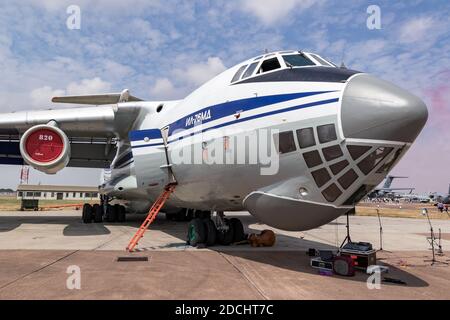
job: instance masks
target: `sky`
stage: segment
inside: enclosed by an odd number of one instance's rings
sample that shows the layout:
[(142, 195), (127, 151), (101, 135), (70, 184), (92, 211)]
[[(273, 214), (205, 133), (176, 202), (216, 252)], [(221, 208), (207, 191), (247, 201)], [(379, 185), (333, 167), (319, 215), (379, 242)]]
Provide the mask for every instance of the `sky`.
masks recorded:
[[(127, 87), (133, 95), (148, 100), (183, 98), (198, 86), (227, 68), (267, 50), (271, 51), (294, 49), (316, 52), (338, 64), (343, 61), (347, 67), (373, 74), (409, 90), (424, 100), (430, 110), (428, 123), (408, 153), (391, 173), (410, 177), (397, 181), (393, 186), (414, 186), (417, 192), (447, 192), (450, 178), (450, 2), (445, 0), (373, 1), (293, 0), (180, 1), (170, 0), (153, 1), (145, 0), (69, 0), (29, 0), (15, 1), (1, 0), (0, 8), (0, 112), (56, 107), (49, 100), (56, 95), (88, 94), (120, 91)], [(98, 185), (100, 170), (67, 168), (54, 176), (47, 176), (32, 169), (29, 183)], [(0, 187), (16, 188), (19, 180), (20, 167), (0, 166)], [(67, 28), (72, 11), (66, 13), (69, 5), (77, 5), (80, 10), (80, 29)], [(380, 29), (368, 28), (367, 21), (374, 11), (367, 12), (370, 5), (378, 5), (380, 16)]]

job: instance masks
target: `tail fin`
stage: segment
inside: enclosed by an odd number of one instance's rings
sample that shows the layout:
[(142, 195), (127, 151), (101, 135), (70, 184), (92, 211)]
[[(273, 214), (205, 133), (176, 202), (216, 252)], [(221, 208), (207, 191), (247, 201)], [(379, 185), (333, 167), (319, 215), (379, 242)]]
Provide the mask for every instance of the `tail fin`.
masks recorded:
[(385, 182), (383, 186), (383, 188), (388, 189), (389, 189), (391, 185), (393, 180), (394, 180), (394, 177), (392, 176), (387, 176)]
[[(388, 189), (390, 188), (392, 183), (394, 179), (403, 178), (407, 178), (409, 177), (401, 176), (395, 176), (389, 175), (388, 177), (387, 175), (385, 182), (383, 186), (383, 189)], [(449, 189), (450, 191), (450, 187), (449, 185)]]

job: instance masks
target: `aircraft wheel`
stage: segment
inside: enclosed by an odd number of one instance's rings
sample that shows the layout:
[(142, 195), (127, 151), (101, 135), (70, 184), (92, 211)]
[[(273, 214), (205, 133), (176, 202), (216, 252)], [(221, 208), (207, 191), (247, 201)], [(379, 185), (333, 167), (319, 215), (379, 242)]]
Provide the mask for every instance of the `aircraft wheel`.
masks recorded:
[(185, 219), (186, 213), (186, 209), (180, 209), (179, 211), (174, 214), (174, 220), (178, 222), (186, 221)]
[(195, 247), (196, 246), (201, 243), (204, 243), (206, 239), (205, 225), (201, 219), (193, 219), (190, 223), (188, 227), (188, 231), (187, 240), (188, 244)]
[(205, 242), (207, 246), (212, 246), (216, 244), (217, 236), (217, 230), (215, 225), (213, 221), (209, 218), (204, 220), (205, 232), (206, 236), (206, 240)]
[(103, 220), (103, 209), (101, 205), (95, 204), (93, 207), (93, 212), (94, 222), (97, 223), (101, 223)]
[(117, 221), (120, 222), (125, 222), (126, 220), (126, 209), (123, 205), (119, 206), (118, 214), (117, 219), (118, 217)]
[(222, 245), (231, 245), (229, 244), (233, 243), (234, 235), (234, 231), (233, 224), (229, 222), (231, 221), (228, 219), (224, 219), (224, 223), (228, 225), (229, 227), (227, 231), (224, 231), (218, 230), (217, 235), (217, 241)]
[(119, 204), (115, 204), (113, 207), (112, 213), (113, 215), (113, 221), (111, 222), (118, 222), (119, 220), (119, 214), (121, 206)]
[(175, 215), (177, 214), (171, 213), (165, 213), (166, 219), (170, 221), (173, 221), (175, 219)]
[(185, 209), (184, 221), (191, 221), (193, 218), (193, 210), (191, 209)]
[(204, 219), (210, 218), (211, 216), (211, 211), (207, 211), (197, 210), (194, 215), (195, 218)]
[(85, 223), (91, 223), (92, 221), (93, 216), (92, 213), (92, 207), (91, 205), (86, 203), (86, 204), (83, 205), (82, 216), (82, 221)]
[(232, 224), (232, 229), (234, 230), (233, 241), (233, 243), (242, 241), (246, 239), (246, 236), (244, 232), (244, 228), (242, 223), (239, 219), (235, 218), (231, 218), (230, 221), (231, 226)]
[(118, 207), (115, 205), (108, 205), (106, 215), (106, 221), (109, 222), (113, 222), (117, 221), (117, 215)]

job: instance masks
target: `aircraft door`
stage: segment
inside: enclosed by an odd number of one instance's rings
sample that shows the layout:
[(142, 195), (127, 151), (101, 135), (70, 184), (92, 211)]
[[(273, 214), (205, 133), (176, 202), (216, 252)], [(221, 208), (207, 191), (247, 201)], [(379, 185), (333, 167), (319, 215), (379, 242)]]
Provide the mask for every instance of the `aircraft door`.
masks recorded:
[(168, 161), (166, 145), (167, 143), (167, 136), (163, 140), (163, 134), (164, 130), (157, 129), (151, 129), (132, 131), (129, 133), (129, 137), (132, 148), (133, 157), (134, 159), (137, 184), (138, 188), (147, 188), (151, 194), (153, 189), (155, 193), (158, 192), (166, 185), (170, 182), (171, 177), (168, 173)]

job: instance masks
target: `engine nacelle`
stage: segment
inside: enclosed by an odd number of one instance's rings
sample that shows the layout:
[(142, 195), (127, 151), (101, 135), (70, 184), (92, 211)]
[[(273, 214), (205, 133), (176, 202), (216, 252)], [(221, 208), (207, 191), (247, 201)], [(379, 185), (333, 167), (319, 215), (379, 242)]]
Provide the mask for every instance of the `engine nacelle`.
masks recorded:
[(20, 141), (20, 151), (24, 161), (34, 168), (48, 174), (54, 174), (66, 167), (70, 159), (70, 143), (66, 134), (56, 126), (46, 124), (44, 125), (37, 125), (27, 130), (22, 137)]

